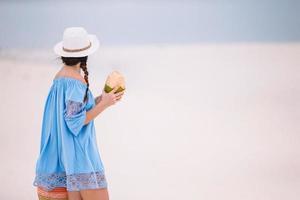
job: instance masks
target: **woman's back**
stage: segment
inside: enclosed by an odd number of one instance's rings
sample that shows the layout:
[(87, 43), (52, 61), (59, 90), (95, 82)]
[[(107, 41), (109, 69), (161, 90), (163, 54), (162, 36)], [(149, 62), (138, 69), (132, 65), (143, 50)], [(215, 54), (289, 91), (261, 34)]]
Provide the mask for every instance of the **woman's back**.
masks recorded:
[(86, 124), (84, 124), (86, 112), (95, 106), (94, 96), (90, 90), (88, 90), (88, 102), (83, 101), (87, 85), (78, 79), (71, 77), (65, 77), (61, 76), (54, 79), (47, 97), (44, 110), (42, 125), (40, 154), (36, 164), (36, 175), (33, 185), (40, 186), (47, 190), (53, 189), (56, 187), (66, 187), (68, 191), (78, 191), (82, 189), (101, 188), (107, 186), (104, 173), (104, 167), (101, 160), (97, 144), (94, 124), (93, 120)]
[[(76, 199), (93, 200), (99, 199), (108, 200), (107, 184), (104, 172), (104, 167), (101, 160), (97, 145), (93, 118), (94, 119), (108, 107), (120, 100), (124, 92), (116, 92), (117, 86), (109, 94), (103, 90), (101, 95), (95, 99), (89, 89), (88, 70), (87, 63), (88, 55), (95, 53), (99, 46), (99, 41), (96, 35), (90, 34), (82, 27), (69, 27), (64, 30), (63, 36), (63, 40), (55, 44), (53, 48), (55, 54), (59, 55), (65, 66), (58, 73), (54, 79), (46, 100), (43, 116), (42, 125), (40, 150), (36, 165), (36, 173), (33, 185), (37, 187), (37, 191), (39, 199), (64, 199), (68, 196), (72, 200)], [(84, 72), (84, 78), (79, 74)], [(71, 74), (76, 76), (66, 77)]]

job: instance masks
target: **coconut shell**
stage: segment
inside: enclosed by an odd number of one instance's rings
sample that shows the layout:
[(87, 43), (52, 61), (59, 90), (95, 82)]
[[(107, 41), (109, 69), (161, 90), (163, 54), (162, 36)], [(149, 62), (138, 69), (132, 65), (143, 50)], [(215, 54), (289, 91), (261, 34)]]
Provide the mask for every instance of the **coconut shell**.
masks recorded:
[(105, 83), (104, 90), (107, 94), (108, 93), (114, 89), (112, 88), (118, 87), (118, 89), (114, 92), (117, 93), (125, 90), (125, 80), (121, 73), (115, 70), (116, 71), (111, 72), (108, 76)]

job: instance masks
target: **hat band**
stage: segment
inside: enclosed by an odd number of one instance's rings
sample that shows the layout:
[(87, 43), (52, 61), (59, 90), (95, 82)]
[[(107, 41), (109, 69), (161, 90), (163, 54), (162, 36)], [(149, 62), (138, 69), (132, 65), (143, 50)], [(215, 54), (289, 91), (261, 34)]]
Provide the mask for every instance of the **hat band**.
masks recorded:
[(69, 52), (78, 52), (83, 51), (91, 47), (91, 42), (89, 42), (89, 45), (83, 48), (77, 49), (68, 49), (64, 47), (63, 48), (64, 51)]

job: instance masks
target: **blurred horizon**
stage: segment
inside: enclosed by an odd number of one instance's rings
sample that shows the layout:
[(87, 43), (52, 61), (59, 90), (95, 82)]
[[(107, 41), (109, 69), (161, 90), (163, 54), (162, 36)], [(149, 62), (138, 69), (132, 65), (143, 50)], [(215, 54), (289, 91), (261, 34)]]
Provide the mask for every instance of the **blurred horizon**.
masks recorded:
[(279, 1), (266, 0), (262, 1), (244, 1), (230, 0), (225, 2), (218, 0), (211, 1), (205, 0), (196, 1), (192, 0), (184, 1), (137, 1), (133, 0), (119, 1), (71, 1), (20, 1), (0, 1), (0, 22), (1, 26), (0, 49), (19, 48), (51, 48), (54, 44), (62, 39), (63, 30), (69, 26), (84, 26), (89, 33), (96, 34), (103, 45), (135, 45), (158, 44), (177, 44), (251, 42), (300, 42), (300, 2), (295, 0)]

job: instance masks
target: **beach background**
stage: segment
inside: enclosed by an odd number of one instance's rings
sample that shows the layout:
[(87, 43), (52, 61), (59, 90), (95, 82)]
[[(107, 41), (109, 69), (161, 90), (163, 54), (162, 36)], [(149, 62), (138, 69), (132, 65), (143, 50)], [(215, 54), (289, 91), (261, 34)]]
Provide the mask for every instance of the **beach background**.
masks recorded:
[(0, 46), (1, 132), (0, 199), (10, 200), (23, 199), (30, 200), (37, 199), (36, 188), (32, 185), (35, 173), (35, 166), (39, 151), (42, 116), (45, 101), (55, 74), (63, 64), (52, 50), (53, 45), (62, 39), (63, 29), (69, 26), (82, 26), (99, 37), (101, 44), (99, 51), (89, 57), (88, 64), (90, 87), (95, 97), (100, 95), (107, 75), (113, 70), (119, 70), (126, 78), (126, 91), (121, 101), (106, 110), (95, 119), (97, 139), (108, 182), (110, 199), (135, 200), (168, 200), (201, 200), (300, 200), (300, 2), (295, 0), (251, 0), (222, 0), (155, 1), (146, 0), (102, 1), (22, 1), (0, 1)]

